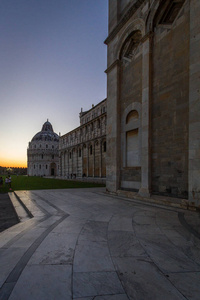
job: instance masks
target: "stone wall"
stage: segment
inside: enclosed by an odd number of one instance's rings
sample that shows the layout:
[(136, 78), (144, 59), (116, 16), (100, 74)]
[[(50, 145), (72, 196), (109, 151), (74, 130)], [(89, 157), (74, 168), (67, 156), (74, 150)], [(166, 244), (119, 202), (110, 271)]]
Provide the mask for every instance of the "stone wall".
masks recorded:
[(200, 163), (199, 147), (200, 111), (199, 107), (200, 65), (199, 43), (200, 27), (199, 22), (200, 2), (196, 0), (182, 0), (178, 1), (168, 0), (155, 0), (117, 1), (109, 0), (109, 35), (105, 42), (108, 48), (107, 89), (107, 189), (112, 192), (116, 192), (121, 189), (138, 190), (140, 196), (148, 197), (154, 194), (185, 198), (189, 200), (190, 205), (200, 206)]
[(152, 80), (153, 84), (152, 107), (152, 130), (151, 134), (152, 142), (152, 191), (156, 193), (168, 194), (173, 196), (188, 197), (188, 129), (189, 107), (189, 3), (185, 3), (184, 7), (174, 23), (169, 28), (162, 24), (154, 30), (153, 49), (153, 76)]

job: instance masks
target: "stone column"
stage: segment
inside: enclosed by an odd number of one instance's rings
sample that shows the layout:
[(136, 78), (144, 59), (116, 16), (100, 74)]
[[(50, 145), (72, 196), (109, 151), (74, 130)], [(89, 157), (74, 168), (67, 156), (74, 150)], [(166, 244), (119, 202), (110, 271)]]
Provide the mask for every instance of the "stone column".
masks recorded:
[(87, 178), (89, 174), (89, 146), (88, 143), (86, 148), (87, 150)]
[(82, 172), (81, 170), (81, 176), (83, 176), (83, 167), (84, 153), (84, 146), (83, 144), (81, 148), (82, 150), (81, 149), (82, 153), (80, 154), (82, 154), (82, 158), (81, 162), (82, 164), (81, 168)]
[(59, 155), (59, 167), (60, 165), (59, 172), (59, 176), (62, 176), (62, 152), (60, 152)]
[(142, 138), (141, 145), (141, 187), (138, 193), (143, 197), (150, 197), (150, 178), (151, 174), (150, 165), (150, 124), (151, 126), (150, 117), (151, 93), (151, 56), (152, 58), (151, 51), (151, 40), (152, 38), (150, 33), (143, 41), (143, 54), (142, 77), (142, 105), (141, 128), (141, 140)]
[(93, 177), (94, 179), (95, 171), (95, 141), (93, 144)]
[(64, 158), (64, 169), (63, 167), (64, 171), (63, 169), (63, 175), (66, 176), (66, 151), (64, 151), (64, 156), (63, 154)]
[(190, 63), (189, 70), (190, 74), (189, 91), (189, 168), (188, 181), (189, 199), (190, 205), (194, 205), (200, 208), (200, 24), (199, 20), (200, 12), (200, 0), (191, 0), (190, 3)]
[(99, 174), (100, 179), (102, 176), (102, 140), (100, 141), (99, 142), (100, 147), (99, 145), (100, 149), (100, 154), (99, 165), (100, 163), (99, 170), (100, 173)]
[(69, 176), (69, 150), (67, 150), (67, 165), (68, 163), (67, 172), (67, 176)]
[(120, 129), (120, 118), (119, 95), (119, 82), (120, 64), (117, 59), (106, 71), (107, 75), (107, 152), (106, 171), (107, 177), (106, 184), (108, 191), (112, 192), (116, 192), (119, 188), (120, 170), (119, 161), (120, 163), (120, 133), (119, 135)]
[(77, 146), (76, 148), (77, 158), (76, 171), (76, 178), (78, 174), (78, 162), (79, 150)]
[(64, 152), (62, 152), (61, 160), (62, 170), (61, 168), (62, 174), (63, 177), (64, 175)]

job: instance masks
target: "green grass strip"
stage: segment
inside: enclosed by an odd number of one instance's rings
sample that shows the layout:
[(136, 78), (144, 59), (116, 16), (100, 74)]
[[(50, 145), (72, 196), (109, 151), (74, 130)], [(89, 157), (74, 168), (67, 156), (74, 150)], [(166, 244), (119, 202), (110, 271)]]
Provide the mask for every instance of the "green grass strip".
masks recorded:
[(50, 178), (41, 177), (33, 176), (11, 175), (12, 181), (11, 186), (11, 190), (10, 190), (9, 186), (5, 184), (5, 180), (6, 176), (2, 176), (4, 181), (4, 183), (2, 187), (0, 187), (0, 193), (5, 193), (11, 191), (24, 190), (32, 190), (51, 189), (59, 189), (78, 188), (82, 188), (99, 187), (103, 187), (106, 185), (102, 184), (87, 182), (82, 182), (77, 180), (71, 181), (73, 180), (65, 180)]

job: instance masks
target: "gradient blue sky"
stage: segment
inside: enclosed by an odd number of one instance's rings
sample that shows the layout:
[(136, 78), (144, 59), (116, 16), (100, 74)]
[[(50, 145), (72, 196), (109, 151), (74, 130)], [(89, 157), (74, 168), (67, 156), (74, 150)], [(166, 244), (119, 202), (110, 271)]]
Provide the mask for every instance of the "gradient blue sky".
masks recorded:
[(106, 97), (106, 75), (104, 71), (106, 67), (106, 47), (103, 43), (107, 36), (108, 18), (108, 0), (0, 0), (0, 121), (0, 166), (26, 166), (26, 154), (28, 143), (37, 132), (41, 130), (43, 124), (48, 118), (53, 126), (55, 132), (63, 134), (79, 126), (79, 113), (82, 106), (84, 111), (90, 109), (92, 104), (96, 104)]

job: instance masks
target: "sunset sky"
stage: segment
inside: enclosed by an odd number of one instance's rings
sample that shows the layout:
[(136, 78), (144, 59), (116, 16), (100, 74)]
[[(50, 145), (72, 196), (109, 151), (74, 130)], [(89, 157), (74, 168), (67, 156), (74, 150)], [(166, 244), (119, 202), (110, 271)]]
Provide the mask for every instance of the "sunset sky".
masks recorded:
[(108, 18), (108, 0), (0, 0), (0, 80), (1, 84), (0, 93), (0, 166), (11, 166), (26, 167), (27, 159), (27, 147), (33, 136), (41, 130), (43, 124), (48, 118), (57, 134), (64, 134), (79, 126), (79, 113), (81, 109), (86, 110), (106, 98), (106, 76), (104, 72), (106, 68), (106, 47), (103, 43), (107, 36)]

